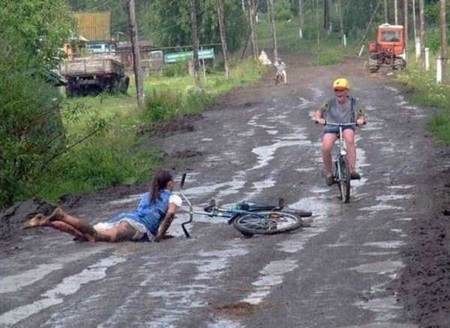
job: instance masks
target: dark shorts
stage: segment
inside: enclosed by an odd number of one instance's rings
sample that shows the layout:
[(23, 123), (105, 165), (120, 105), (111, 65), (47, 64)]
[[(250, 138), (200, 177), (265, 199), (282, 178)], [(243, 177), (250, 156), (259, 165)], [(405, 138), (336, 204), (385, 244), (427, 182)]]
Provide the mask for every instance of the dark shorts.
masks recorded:
[[(325, 127), (323, 134), (327, 134), (330, 133), (338, 135), (339, 133), (339, 127), (335, 126)], [(353, 126), (346, 126), (348, 127), (343, 127), (343, 130), (350, 129), (354, 131), (355, 131), (355, 127)]]

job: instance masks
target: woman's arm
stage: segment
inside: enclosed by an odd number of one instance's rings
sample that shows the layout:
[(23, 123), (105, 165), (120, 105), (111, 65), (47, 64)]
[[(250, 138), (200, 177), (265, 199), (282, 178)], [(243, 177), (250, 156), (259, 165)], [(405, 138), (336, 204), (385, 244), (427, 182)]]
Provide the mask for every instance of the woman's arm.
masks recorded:
[(181, 197), (175, 194), (172, 194), (169, 199), (168, 209), (166, 214), (160, 224), (157, 235), (155, 238), (155, 241), (158, 242), (164, 239), (165, 235), (171, 224), (175, 216), (175, 214), (178, 208), (182, 205), (182, 201)]

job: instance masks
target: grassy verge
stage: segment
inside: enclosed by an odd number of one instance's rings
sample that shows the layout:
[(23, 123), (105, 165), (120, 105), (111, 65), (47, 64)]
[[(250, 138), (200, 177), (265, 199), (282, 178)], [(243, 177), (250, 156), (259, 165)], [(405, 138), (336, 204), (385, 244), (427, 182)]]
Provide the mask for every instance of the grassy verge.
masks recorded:
[(216, 70), (208, 72), (203, 81), (203, 90), (199, 92), (194, 87), (193, 77), (188, 76), (160, 77), (146, 77), (145, 84), (146, 106), (139, 110), (136, 105), (136, 89), (131, 84), (127, 95), (114, 95), (104, 94), (94, 97), (66, 99), (62, 105), (62, 112), (67, 138), (68, 149), (56, 158), (51, 160), (43, 171), (39, 173), (29, 191), (31, 196), (38, 196), (49, 201), (55, 201), (61, 196), (67, 194), (77, 194), (121, 184), (132, 184), (147, 181), (149, 172), (160, 166), (161, 149), (142, 149), (137, 131), (143, 125), (148, 126), (153, 122), (173, 119), (177, 115), (202, 112), (205, 107), (213, 103), (219, 97), (235, 87), (250, 84), (259, 79), (266, 69), (250, 61), (233, 63), (231, 78), (227, 79), (222, 72)]
[(398, 80), (412, 87), (414, 91), (410, 101), (417, 105), (422, 105), (436, 108), (435, 114), (433, 115), (428, 124), (428, 128), (438, 140), (446, 144), (450, 144), (450, 85), (443, 83), (436, 83), (436, 75), (435, 60), (431, 60), (430, 70), (425, 72), (420, 68), (418, 63), (412, 58), (408, 61), (408, 69), (399, 75)]

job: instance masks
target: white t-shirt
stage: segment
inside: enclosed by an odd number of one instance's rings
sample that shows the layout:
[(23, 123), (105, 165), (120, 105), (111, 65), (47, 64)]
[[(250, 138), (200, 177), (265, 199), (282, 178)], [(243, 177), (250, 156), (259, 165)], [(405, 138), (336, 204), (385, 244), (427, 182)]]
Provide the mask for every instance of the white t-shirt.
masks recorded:
[(180, 196), (175, 194), (171, 194), (169, 198), (169, 203), (173, 203), (178, 207), (180, 207), (182, 204), (182, 200)]

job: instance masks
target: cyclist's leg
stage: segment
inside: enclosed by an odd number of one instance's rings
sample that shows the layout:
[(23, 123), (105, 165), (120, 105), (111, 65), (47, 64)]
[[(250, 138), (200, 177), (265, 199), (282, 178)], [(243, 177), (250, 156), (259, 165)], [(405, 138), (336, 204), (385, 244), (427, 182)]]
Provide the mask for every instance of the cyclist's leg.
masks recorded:
[(355, 172), (356, 162), (356, 151), (355, 136), (355, 132), (352, 128), (348, 128), (343, 131), (343, 136), (346, 144), (347, 150), (347, 156), (350, 168), (350, 172)]
[(337, 137), (336, 133), (329, 133), (325, 132), (323, 136), (322, 143), (322, 154), (323, 162), (327, 177), (333, 176), (332, 175), (332, 157), (331, 152), (335, 142), (336, 142), (337, 138)]

